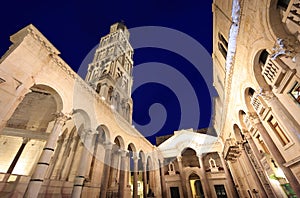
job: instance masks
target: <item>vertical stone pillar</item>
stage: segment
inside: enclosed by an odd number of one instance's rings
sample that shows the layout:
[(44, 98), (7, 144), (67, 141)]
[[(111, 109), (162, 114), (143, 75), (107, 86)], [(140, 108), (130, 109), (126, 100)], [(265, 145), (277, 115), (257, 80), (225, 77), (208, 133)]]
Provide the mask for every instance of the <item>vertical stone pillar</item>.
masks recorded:
[(110, 143), (106, 143), (105, 146), (105, 151), (104, 164), (102, 176), (100, 191), (100, 197), (102, 198), (106, 198), (106, 194), (107, 194), (109, 178), (111, 162), (111, 158), (112, 146), (114, 146)]
[(53, 155), (57, 140), (59, 136), (66, 121), (71, 118), (62, 113), (60, 113), (56, 115), (57, 117), (51, 132), (49, 135), (47, 142), (40, 157), (36, 167), (32, 176), (29, 183), (25, 193), (25, 197), (32, 198), (33, 198), (37, 197), (47, 171), (52, 155)]
[(134, 167), (133, 184), (133, 198), (137, 198), (138, 196), (138, 163), (139, 157), (137, 156), (133, 156)]
[(115, 188), (118, 180), (118, 170), (119, 156), (119, 152), (117, 146), (113, 146), (112, 152), (111, 155), (111, 165), (110, 169), (109, 182), (108, 186), (113, 188), (114, 186)]
[(147, 192), (147, 160), (143, 162), (143, 174), (142, 172), (143, 176), (143, 197), (146, 198), (148, 190)]
[(162, 193), (162, 197), (167, 197), (167, 192), (165, 179), (164, 166), (164, 159), (159, 159), (160, 167), (161, 184)]
[(268, 197), (263, 187), (261, 182), (260, 181), (259, 177), (258, 177), (256, 172), (251, 163), (247, 154), (243, 145), (241, 147), (242, 157), (243, 155), (245, 160), (246, 166), (247, 166), (249, 171), (253, 178), (255, 183), (257, 184), (259, 195), (260, 193), (261, 197)]
[(120, 151), (121, 153), (121, 158), (120, 171), (119, 182), (118, 197), (121, 198), (126, 198), (125, 195), (125, 190), (127, 185), (126, 178), (127, 163), (128, 159), (127, 155), (128, 151)]
[(264, 141), (269, 150), (269, 151), (284, 173), (292, 188), (298, 197), (300, 197), (300, 189), (299, 187), (300, 185), (297, 179), (293, 173), (292, 173), (291, 169), (284, 166), (285, 160), (281, 154), (277, 147), (259, 119), (257, 115), (253, 115), (253, 114), (249, 116), (252, 125), (258, 130)]
[(89, 150), (92, 150), (92, 144), (94, 133), (93, 134), (91, 130), (84, 130), (82, 135), (83, 137), (83, 142), (84, 146), (82, 151), (79, 165), (75, 179), (73, 188), (72, 193), (72, 198), (80, 198), (81, 196), (82, 191), (86, 178), (86, 174), (88, 166), (90, 166), (89, 161), (89, 154), (90, 154)]
[(197, 156), (199, 161), (200, 167), (201, 179), (202, 177), (201, 185), (202, 185), (204, 189), (205, 197), (212, 197), (211, 194), (210, 188), (209, 186), (209, 182), (207, 178), (204, 162), (204, 154), (198, 154)]
[(218, 153), (221, 160), (222, 166), (223, 166), (226, 179), (227, 186), (229, 187), (230, 193), (232, 197), (239, 197), (236, 190), (234, 186), (234, 181), (233, 183), (232, 177), (228, 169), (224, 158), (221, 152)]
[(182, 156), (177, 156), (178, 165), (180, 174), (181, 183), (184, 197), (188, 197), (188, 195), (186, 183), (185, 175), (183, 171), (182, 162)]

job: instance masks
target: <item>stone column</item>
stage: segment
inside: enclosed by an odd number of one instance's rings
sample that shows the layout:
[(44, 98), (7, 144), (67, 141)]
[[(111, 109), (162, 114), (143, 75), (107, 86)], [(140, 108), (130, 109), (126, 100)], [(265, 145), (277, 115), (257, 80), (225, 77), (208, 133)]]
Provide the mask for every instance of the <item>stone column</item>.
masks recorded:
[(120, 151), (121, 153), (121, 158), (120, 171), (119, 182), (118, 197), (121, 198), (126, 198), (125, 195), (125, 190), (127, 185), (126, 178), (126, 174), (127, 166), (128, 156), (127, 158), (128, 151)]
[(112, 150), (111, 157), (111, 165), (109, 178), (109, 182), (108, 186), (112, 188), (116, 187), (116, 185), (118, 181), (118, 170), (119, 166), (118, 168), (119, 158), (119, 148), (118, 150), (117, 145), (115, 145)]
[(167, 192), (165, 179), (164, 166), (164, 159), (160, 159), (159, 161), (160, 165), (160, 171), (161, 181), (162, 197), (167, 197)]
[(261, 181), (260, 183), (260, 178), (258, 177), (256, 172), (254, 168), (253, 167), (252, 163), (250, 162), (249, 157), (247, 154), (243, 145), (241, 145), (241, 147), (242, 157), (243, 155), (245, 160), (246, 166), (250, 169), (248, 169), (254, 180), (254, 181), (257, 185), (259, 194), (262, 196), (260, 197), (268, 197), (263, 187)]
[[(268, 179), (268, 175), (267, 175), (263, 165), (262, 166), (261, 159), (262, 157), (258, 150), (258, 149), (252, 138), (252, 137), (248, 131), (244, 131), (245, 137), (251, 150), (253, 153), (254, 158), (253, 160), (257, 165), (256, 169), (260, 178), (260, 180), (264, 188), (266, 193), (268, 194), (267, 197), (275, 197), (276, 192), (274, 190), (271, 186), (270, 182)], [(282, 195), (276, 195), (279, 197)]]
[(89, 150), (91, 150), (94, 133), (93, 134), (91, 130), (84, 130), (82, 136), (84, 144), (83, 146), (84, 146), (82, 151), (79, 165), (75, 179), (73, 188), (72, 193), (72, 198), (80, 198), (86, 177), (87, 168), (90, 166), (89, 160), (89, 156), (90, 154)]
[(137, 198), (138, 196), (138, 163), (139, 157), (137, 156), (133, 156), (134, 167), (133, 184), (133, 198)]
[(147, 192), (147, 160), (143, 162), (143, 197), (146, 198), (148, 190)]
[(202, 178), (201, 185), (202, 185), (204, 189), (205, 197), (211, 197), (211, 194), (209, 182), (207, 178), (204, 162), (204, 154), (199, 154), (197, 155), (199, 162), (200, 166), (201, 178)]
[(218, 153), (221, 160), (222, 166), (223, 166), (226, 179), (227, 186), (229, 187), (230, 193), (232, 196), (233, 197), (239, 197), (236, 190), (234, 186), (234, 181), (233, 183), (232, 177), (228, 169), (224, 158), (222, 154), (223, 153), (218, 152), (220, 153)]
[(106, 198), (106, 196), (108, 188), (109, 176), (110, 173), (111, 157), (112, 146), (114, 146), (110, 143), (106, 143), (105, 146), (105, 151), (104, 164), (102, 176), (100, 191), (100, 197), (102, 198)]
[(181, 183), (184, 197), (188, 197), (188, 195), (186, 183), (185, 175), (183, 171), (182, 162), (182, 156), (177, 156), (178, 165), (180, 174)]
[(251, 114), (249, 117), (251, 121), (252, 126), (254, 126), (258, 130), (264, 141), (269, 150), (269, 151), (284, 173), (292, 188), (298, 197), (300, 197), (300, 189), (299, 187), (300, 185), (295, 176), (290, 169), (284, 166), (285, 160), (281, 154), (277, 147), (268, 133), (263, 125), (260, 121), (257, 115)]
[(25, 193), (25, 197), (32, 198), (33, 198), (37, 197), (47, 171), (52, 155), (53, 155), (57, 140), (62, 130), (65, 123), (70, 117), (62, 113), (60, 113), (56, 115), (57, 117), (51, 132), (49, 136), (46, 144), (40, 157), (36, 167), (32, 176), (29, 183)]

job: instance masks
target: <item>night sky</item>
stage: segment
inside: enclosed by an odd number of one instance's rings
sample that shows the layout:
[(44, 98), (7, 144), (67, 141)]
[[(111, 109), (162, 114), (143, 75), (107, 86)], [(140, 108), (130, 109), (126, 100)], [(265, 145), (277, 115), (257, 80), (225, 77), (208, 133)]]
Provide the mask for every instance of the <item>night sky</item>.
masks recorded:
[[(85, 57), (99, 42), (101, 37), (109, 33), (110, 24), (123, 20), (128, 29), (137, 27), (148, 26), (160, 26), (177, 30), (188, 35), (197, 41), (206, 49), (210, 56), (212, 52), (212, 0), (187, 0), (183, 1), (175, 0), (153, 0), (143, 1), (139, 0), (117, 1), (89, 1), (90, 0), (82, 1), (33, 1), (29, 0), (27, 1), (5, 1), (1, 6), (0, 18), (1, 22), (0, 31), (0, 54), (3, 55), (10, 45), (9, 36), (15, 33), (22, 28), (31, 23), (39, 29), (45, 36), (61, 53), (61, 57), (76, 71), (77, 71)], [(168, 86), (155, 82), (147, 83), (133, 90), (132, 96), (134, 104), (133, 123), (152, 143), (155, 143), (155, 136), (173, 133), (173, 131), (182, 128), (201, 128), (209, 126), (212, 112), (211, 105), (211, 95), (215, 96), (211, 82), (207, 83), (203, 80), (202, 72), (196, 70), (190, 60), (183, 56), (172, 51), (150, 47), (146, 47), (135, 50), (134, 55), (134, 66), (150, 62), (157, 62), (169, 65), (182, 74), (190, 83), (198, 103), (201, 115), (196, 126), (192, 123), (190, 127), (188, 123), (180, 125), (180, 121), (182, 118), (182, 101), (177, 98), (178, 94)], [(139, 125), (148, 125), (160, 111), (154, 108), (154, 113), (151, 117), (148, 112), (152, 104), (161, 104), (157, 107), (164, 110), (160, 112), (165, 118), (165, 122), (154, 132), (142, 131)], [(212, 70), (211, 60), (203, 66), (208, 70)], [(173, 77), (169, 75), (164, 78), (172, 79)], [(198, 53), (193, 51), (193, 47), (190, 53)], [(185, 95), (189, 96), (189, 91)]]

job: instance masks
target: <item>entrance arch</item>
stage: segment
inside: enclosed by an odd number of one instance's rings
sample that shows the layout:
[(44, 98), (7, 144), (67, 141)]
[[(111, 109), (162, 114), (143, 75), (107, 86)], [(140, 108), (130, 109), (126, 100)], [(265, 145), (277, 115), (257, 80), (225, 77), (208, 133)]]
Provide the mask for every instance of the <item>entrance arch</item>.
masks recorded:
[(189, 177), (189, 183), (192, 197), (195, 198), (203, 198), (205, 197), (200, 178), (196, 173), (191, 173)]

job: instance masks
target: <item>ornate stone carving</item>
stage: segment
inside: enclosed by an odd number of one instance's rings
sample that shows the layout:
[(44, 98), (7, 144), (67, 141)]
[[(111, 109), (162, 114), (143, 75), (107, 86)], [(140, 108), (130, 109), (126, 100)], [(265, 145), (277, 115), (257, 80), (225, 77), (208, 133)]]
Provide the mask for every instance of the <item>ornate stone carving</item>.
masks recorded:
[(270, 55), (272, 60), (274, 60), (279, 57), (284, 55), (285, 57), (289, 57), (293, 59), (295, 62), (295, 58), (297, 54), (299, 54), (300, 51), (299, 46), (299, 42), (297, 41), (295, 42), (290, 39), (286, 39), (278, 38), (277, 39), (273, 48), (272, 49), (273, 53)]

